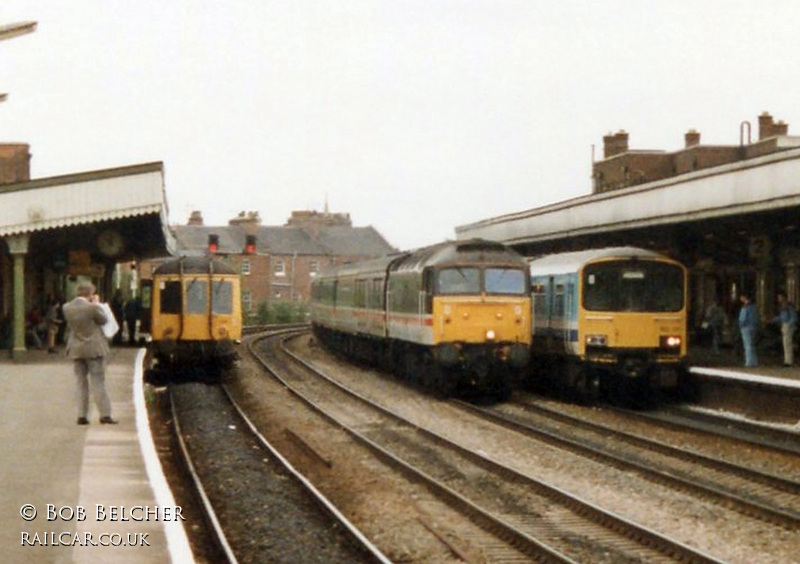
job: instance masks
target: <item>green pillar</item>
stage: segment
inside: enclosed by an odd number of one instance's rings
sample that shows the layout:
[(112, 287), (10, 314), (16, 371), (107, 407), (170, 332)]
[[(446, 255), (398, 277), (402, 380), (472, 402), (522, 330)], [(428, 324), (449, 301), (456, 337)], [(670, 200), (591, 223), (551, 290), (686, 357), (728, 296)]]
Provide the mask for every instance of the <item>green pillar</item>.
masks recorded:
[(5, 238), (10, 252), (13, 257), (13, 338), (12, 359), (21, 360), (26, 354), (25, 339), (25, 256), (28, 250), (29, 234), (22, 234)]

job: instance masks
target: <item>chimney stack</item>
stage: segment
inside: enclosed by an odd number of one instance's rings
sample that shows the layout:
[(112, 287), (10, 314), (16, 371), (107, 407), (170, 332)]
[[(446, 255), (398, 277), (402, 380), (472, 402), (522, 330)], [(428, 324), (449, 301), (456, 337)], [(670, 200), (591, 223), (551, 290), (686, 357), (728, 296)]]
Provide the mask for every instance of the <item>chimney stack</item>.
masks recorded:
[(773, 118), (769, 113), (765, 111), (758, 117), (759, 129), (759, 140), (774, 136), (774, 122)]
[(187, 225), (194, 226), (203, 226), (204, 224), (202, 215), (201, 211), (196, 210), (191, 212)]
[(628, 141), (629, 135), (625, 130), (620, 130), (613, 135), (610, 133), (604, 136), (604, 158), (607, 159), (613, 156), (624, 153), (628, 151)]
[(685, 148), (688, 148), (700, 145), (701, 134), (694, 129), (690, 129), (689, 131), (685, 133)]

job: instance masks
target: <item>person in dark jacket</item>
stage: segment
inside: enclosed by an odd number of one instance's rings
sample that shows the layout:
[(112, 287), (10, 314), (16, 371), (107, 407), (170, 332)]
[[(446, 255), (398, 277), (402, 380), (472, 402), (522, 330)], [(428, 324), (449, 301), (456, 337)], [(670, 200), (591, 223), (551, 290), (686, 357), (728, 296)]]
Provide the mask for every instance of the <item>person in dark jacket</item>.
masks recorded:
[(124, 313), (128, 331), (128, 343), (133, 346), (136, 342), (136, 337), (137, 322), (141, 314), (141, 299), (138, 297), (131, 297), (125, 304)]
[(760, 323), (758, 309), (747, 294), (742, 294), (739, 299), (742, 304), (739, 314), (739, 326), (742, 338), (744, 350), (746, 367), (753, 367), (757, 366), (758, 362), (756, 351), (756, 343), (757, 335)]

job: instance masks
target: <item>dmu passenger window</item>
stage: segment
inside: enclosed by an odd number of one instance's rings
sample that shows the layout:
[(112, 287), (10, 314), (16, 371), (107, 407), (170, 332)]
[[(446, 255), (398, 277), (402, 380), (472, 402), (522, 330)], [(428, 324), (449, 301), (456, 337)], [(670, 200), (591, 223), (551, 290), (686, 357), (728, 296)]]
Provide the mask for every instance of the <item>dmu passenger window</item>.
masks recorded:
[(161, 314), (180, 314), (182, 310), (182, 298), (181, 283), (178, 281), (167, 281), (160, 284), (160, 301), (159, 306)]
[(460, 294), (480, 294), (481, 290), (480, 285), (480, 271), (476, 268), (448, 268), (439, 271), (437, 277), (437, 288), (439, 294), (447, 294), (451, 295)]
[(584, 272), (584, 306), (587, 310), (598, 311), (663, 312), (675, 312), (682, 309), (684, 300), (684, 283), (683, 270), (679, 267), (671, 264), (647, 261), (620, 261), (587, 266)]
[(556, 284), (554, 289), (552, 313), (553, 317), (564, 317), (565, 311), (565, 284)]
[(487, 268), (485, 272), (485, 291), (490, 294), (499, 294), (522, 295), (526, 292), (526, 281), (525, 272), (519, 269), (497, 268)]
[(212, 312), (215, 314), (229, 315), (233, 313), (233, 284), (229, 281), (214, 281), (212, 284)]
[(547, 302), (547, 294), (546, 285), (543, 283), (534, 283), (532, 286), (533, 304), (533, 308), (536, 315), (545, 316), (549, 315), (549, 310)]
[(187, 311), (188, 314), (203, 314), (207, 312), (208, 308), (207, 287), (207, 282), (195, 279), (189, 282), (186, 289)]

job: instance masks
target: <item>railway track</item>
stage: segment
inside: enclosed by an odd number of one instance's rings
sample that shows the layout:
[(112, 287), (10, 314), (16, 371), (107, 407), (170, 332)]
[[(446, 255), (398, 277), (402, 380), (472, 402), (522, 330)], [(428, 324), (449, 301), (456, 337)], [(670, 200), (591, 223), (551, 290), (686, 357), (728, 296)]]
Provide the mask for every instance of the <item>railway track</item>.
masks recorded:
[(579, 418), (541, 405), (533, 400), (490, 408), (481, 408), (459, 401), (463, 409), (478, 413), (517, 432), (618, 468), (634, 471), (655, 482), (708, 499), (727, 508), (791, 530), (800, 530), (800, 482), (776, 476), (688, 450), (684, 446), (666, 444), (642, 434), (635, 434), (584, 418)]
[(478, 451), (460, 446), (437, 433), (422, 427), (332, 380), (289, 352), (274, 340), (269, 340), (267, 350), (258, 353), (261, 362), (295, 394), (412, 480), (422, 484), (431, 492), (484, 529), (486, 537), (472, 542), (481, 543), (481, 550), (491, 562), (517, 561), (519, 553), (540, 562), (721, 562), (713, 557), (637, 524), (501, 464)]
[(210, 530), (215, 537), (219, 552), (213, 559), (229, 563), (246, 562), (326, 563), (330, 562), (385, 563), (391, 562), (342, 515), (263, 438), (221, 387), (194, 383), (170, 386), (171, 415), (184, 465), (189, 474)]

